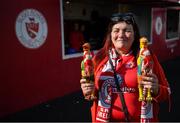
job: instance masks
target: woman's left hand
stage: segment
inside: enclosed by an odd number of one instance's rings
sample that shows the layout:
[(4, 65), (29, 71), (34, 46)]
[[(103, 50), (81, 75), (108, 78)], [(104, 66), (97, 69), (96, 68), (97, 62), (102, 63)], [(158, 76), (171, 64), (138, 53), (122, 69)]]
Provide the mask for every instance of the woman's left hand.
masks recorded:
[(145, 88), (150, 88), (152, 93), (154, 94), (152, 95), (157, 95), (159, 90), (158, 78), (157, 77), (154, 73), (148, 73), (147, 75), (143, 75), (142, 78), (142, 80), (140, 84), (144, 85)]

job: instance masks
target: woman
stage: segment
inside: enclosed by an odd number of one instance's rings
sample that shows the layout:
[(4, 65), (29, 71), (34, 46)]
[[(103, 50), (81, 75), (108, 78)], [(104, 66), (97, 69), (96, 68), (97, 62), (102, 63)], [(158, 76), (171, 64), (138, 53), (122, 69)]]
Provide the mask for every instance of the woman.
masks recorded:
[[(106, 122), (127, 121), (126, 118), (131, 122), (140, 122), (141, 108), (141, 102), (137, 100), (139, 98), (138, 94), (137, 69), (137, 59), (139, 51), (139, 42), (140, 36), (138, 28), (132, 13), (126, 13), (124, 14), (116, 14), (112, 16), (111, 21), (109, 25), (107, 34), (103, 48), (97, 53), (93, 59), (94, 65), (95, 84), (91, 83), (86, 83), (85, 79), (80, 80), (82, 91), (85, 96), (90, 95), (93, 91), (98, 99), (93, 101), (93, 105), (91, 109), (92, 113), (92, 122)], [(150, 88), (153, 98), (152, 102), (153, 106), (151, 111), (153, 115), (150, 121), (158, 121), (158, 103), (167, 99), (170, 95), (169, 86), (162, 69), (157, 59), (153, 53), (153, 58), (154, 64), (153, 73), (149, 73), (141, 77), (142, 80), (140, 84), (144, 86), (144, 88)], [(127, 107), (127, 113), (128, 117), (124, 112), (123, 103), (121, 98), (120, 98), (118, 89), (117, 84), (119, 87), (124, 97), (125, 107)], [(115, 83), (114, 73), (112, 67), (112, 63), (114, 67), (118, 81), (118, 84)]]

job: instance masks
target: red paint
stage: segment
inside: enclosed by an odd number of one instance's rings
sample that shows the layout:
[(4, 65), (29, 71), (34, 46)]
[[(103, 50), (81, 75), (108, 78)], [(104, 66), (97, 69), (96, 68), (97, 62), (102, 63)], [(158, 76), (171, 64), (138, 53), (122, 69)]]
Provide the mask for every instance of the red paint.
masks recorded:
[[(1, 39), (0, 52), (1, 56), (0, 65), (0, 79), (1, 83), (0, 90), (1, 90), (0, 95), (0, 117), (1, 117), (14, 112), (19, 111), (32, 106), (49, 100), (54, 99), (78, 90), (80, 89), (79, 81), (80, 77), (80, 63), (82, 58), (77, 58), (69, 60), (62, 60), (61, 52), (61, 48), (60, 15), (59, 0), (48, 1), (50, 0), (39, 1), (41, 0), (25, 1), (21, 0), (21, 1), (16, 0), (12, 1), (8, 0), (3, 2), (0, 6), (2, 9), (0, 13), (1, 19), (0, 23), (1, 31)], [(18, 40), (16, 36), (15, 29), (15, 22), (18, 15), (21, 11), (28, 8), (32, 8), (37, 10), (41, 12), (45, 18), (47, 22), (48, 28), (48, 35), (46, 40), (44, 44), (40, 48), (33, 50), (25, 48)]]
[[(163, 61), (174, 58), (178, 56), (180, 56), (180, 47), (179, 49), (180, 45), (179, 44), (180, 38), (175, 40), (171, 41), (168, 42), (166, 39), (166, 22), (167, 24), (166, 17), (166, 8), (153, 8), (152, 11), (152, 44), (151, 46), (153, 50), (156, 54), (157, 55), (159, 60), (162, 61)], [(156, 25), (156, 21), (158, 17), (160, 17), (162, 21), (162, 30), (160, 34), (158, 35), (156, 32), (156, 28), (155, 30)], [(177, 45), (173, 48), (174, 52), (172, 54), (171, 51), (170, 45), (174, 45), (173, 44)]]

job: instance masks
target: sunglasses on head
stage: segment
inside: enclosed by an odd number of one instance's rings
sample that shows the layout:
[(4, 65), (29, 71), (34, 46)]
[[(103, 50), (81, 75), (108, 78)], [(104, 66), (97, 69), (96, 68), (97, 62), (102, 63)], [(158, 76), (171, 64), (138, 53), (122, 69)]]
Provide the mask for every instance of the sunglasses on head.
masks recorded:
[(134, 18), (132, 13), (126, 13), (120, 14), (122, 13), (116, 13), (118, 14), (113, 14), (111, 18), (112, 23), (113, 22), (124, 21), (129, 24), (134, 24), (135, 22)]

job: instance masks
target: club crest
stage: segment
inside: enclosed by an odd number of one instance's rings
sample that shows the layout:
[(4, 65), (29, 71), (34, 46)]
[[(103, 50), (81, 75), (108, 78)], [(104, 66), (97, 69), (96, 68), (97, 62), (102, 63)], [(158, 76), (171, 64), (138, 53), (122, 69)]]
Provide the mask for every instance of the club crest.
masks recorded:
[(45, 19), (43, 15), (38, 11), (34, 9), (25, 9), (19, 14), (16, 20), (15, 31), (16, 31), (16, 35), (21, 44), (27, 48), (34, 49), (38, 48), (43, 45), (46, 39), (48, 30), (47, 29), (47, 24)]
[(37, 36), (39, 29), (39, 23), (37, 22), (36, 21), (34, 17), (30, 17), (29, 20), (31, 22), (27, 22), (25, 23), (26, 27), (27, 34), (33, 39)]

